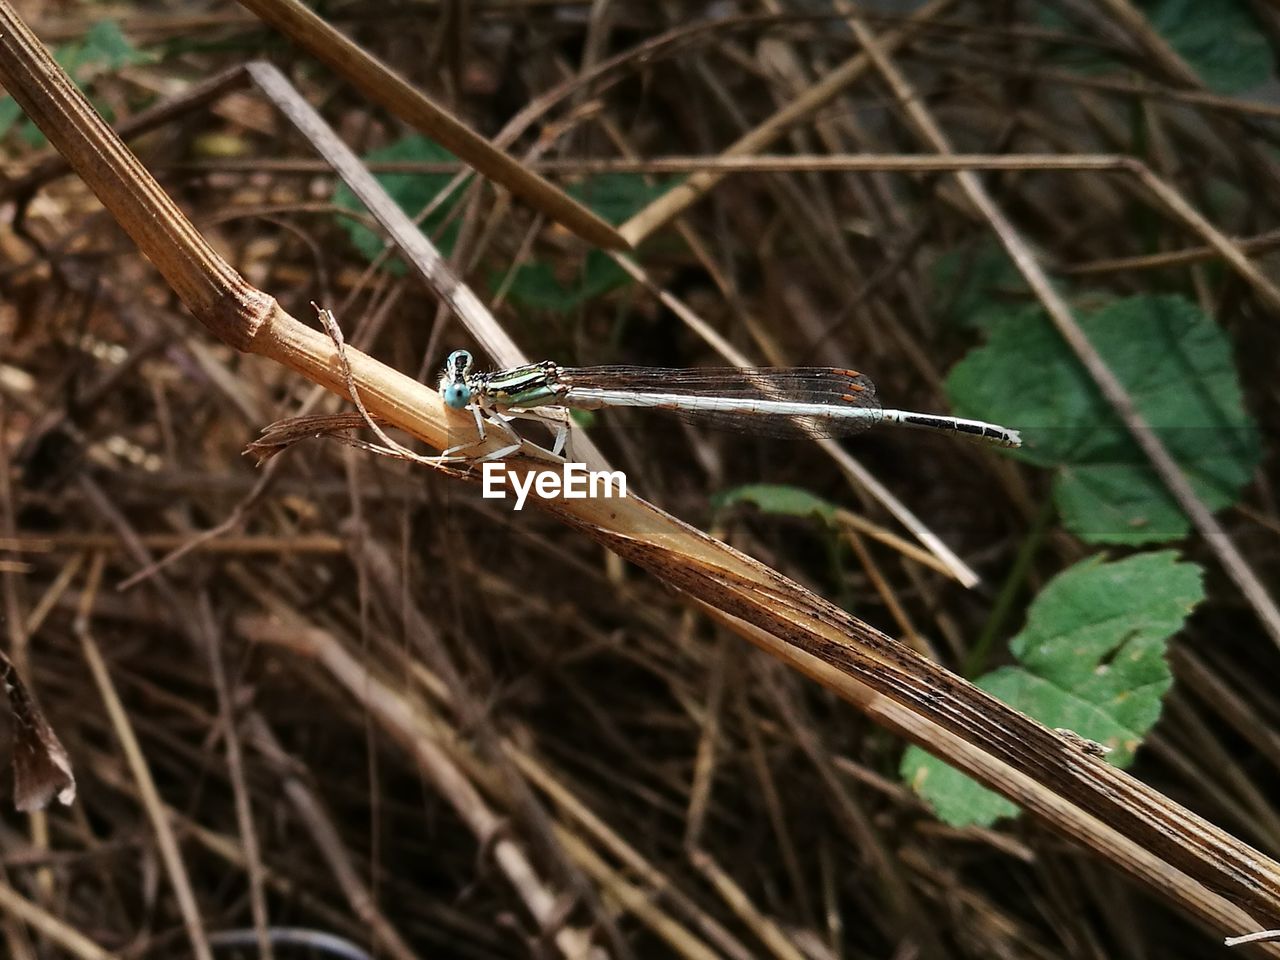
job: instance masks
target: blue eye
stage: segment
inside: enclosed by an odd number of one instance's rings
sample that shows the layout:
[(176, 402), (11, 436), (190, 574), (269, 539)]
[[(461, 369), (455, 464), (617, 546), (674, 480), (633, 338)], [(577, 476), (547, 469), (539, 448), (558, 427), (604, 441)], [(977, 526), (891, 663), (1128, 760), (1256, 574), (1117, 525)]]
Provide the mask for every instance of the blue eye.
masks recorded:
[(446, 405), (452, 408), (460, 410), (464, 409), (470, 401), (470, 390), (465, 384), (457, 383), (450, 383), (445, 385), (441, 391), (442, 398)]

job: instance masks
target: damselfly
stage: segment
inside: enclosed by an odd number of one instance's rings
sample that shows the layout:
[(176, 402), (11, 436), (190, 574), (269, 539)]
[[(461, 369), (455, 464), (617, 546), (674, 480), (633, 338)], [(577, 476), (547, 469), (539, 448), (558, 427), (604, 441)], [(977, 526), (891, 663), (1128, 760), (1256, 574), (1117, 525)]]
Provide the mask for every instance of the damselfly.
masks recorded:
[[(689, 421), (764, 435), (786, 437), (836, 437), (852, 435), (880, 423), (947, 431), (969, 438), (1008, 447), (1021, 446), (1018, 431), (987, 422), (880, 407), (872, 380), (853, 370), (834, 368), (657, 368), (626, 366), (562, 367), (550, 360), (486, 373), (474, 372), (472, 355), (461, 349), (449, 355), (439, 388), (445, 404), (455, 409), (472, 408), (482, 437), (485, 433), (481, 416), (551, 407), (590, 410), (612, 407), (645, 407), (665, 410)], [(556, 454), (565, 441), (563, 430), (556, 441)]]

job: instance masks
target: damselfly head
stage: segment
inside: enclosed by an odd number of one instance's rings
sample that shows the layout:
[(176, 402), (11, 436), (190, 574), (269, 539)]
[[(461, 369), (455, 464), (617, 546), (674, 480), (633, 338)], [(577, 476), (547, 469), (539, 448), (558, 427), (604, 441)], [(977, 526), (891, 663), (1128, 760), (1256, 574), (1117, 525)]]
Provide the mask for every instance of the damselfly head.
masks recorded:
[(439, 391), (446, 405), (459, 410), (464, 409), (471, 400), (471, 390), (468, 380), (473, 363), (471, 354), (463, 349), (451, 353), (447, 359), (444, 372), (439, 385)]

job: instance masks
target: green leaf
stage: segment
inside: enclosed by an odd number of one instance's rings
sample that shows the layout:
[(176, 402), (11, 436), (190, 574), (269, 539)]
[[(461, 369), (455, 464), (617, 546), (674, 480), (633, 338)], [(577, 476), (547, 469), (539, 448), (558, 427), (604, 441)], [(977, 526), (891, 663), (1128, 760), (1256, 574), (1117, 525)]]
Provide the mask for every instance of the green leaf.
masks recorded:
[[(947, 391), (958, 414), (1012, 424), (1023, 431), (1024, 447), (1014, 455), (1056, 471), (1053, 496), (1067, 528), (1091, 542), (1135, 544), (1170, 541), (1186, 535), (1190, 524), (1085, 371), (1044, 315), (1019, 311), (994, 324), (987, 346), (970, 353), (948, 376)], [(1184, 298), (1167, 296), (1121, 299), (1079, 320), (1092, 345), (1129, 392), (1142, 416), (1155, 428), (1201, 498), (1215, 511), (1233, 503), (1261, 459), (1258, 429), (1245, 411), (1228, 341), (1216, 324)]]
[[(1153, 28), (1199, 76), (1209, 88), (1224, 94), (1237, 93), (1257, 87), (1269, 79), (1273, 69), (1271, 50), (1258, 22), (1249, 8), (1248, 0), (1136, 0), (1136, 4)], [(1068, 63), (1082, 72), (1096, 73), (1102, 70), (1132, 69), (1131, 65), (1118, 62), (1116, 58), (1084, 53), (1077, 47), (1067, 48)], [(1054, 4), (1039, 3), (1036, 14), (1042, 24), (1052, 29), (1078, 30), (1080, 23), (1063, 15)]]
[[(410, 217), (414, 217), (434, 199), (453, 178), (450, 174), (381, 173), (375, 176), (392, 198)], [(362, 158), (367, 162), (407, 162), (438, 163), (455, 161), (456, 157), (430, 139), (414, 134), (370, 152)], [(459, 196), (455, 193), (429, 216), (421, 227), (445, 256), (449, 255), (457, 238), (459, 225), (454, 221), (437, 236), (437, 232), (449, 216)], [(358, 221), (343, 217), (341, 222), (358, 251), (372, 262), (382, 251), (384, 244), (383, 238)], [(333, 204), (363, 214), (367, 212), (364, 206), (345, 184), (340, 183), (333, 192)], [(397, 261), (389, 268), (399, 273), (404, 267)]]
[(48, 142), (42, 131), (33, 121), (28, 121), (19, 126), (17, 136), (29, 147), (34, 149), (43, 148)]
[(940, 305), (940, 319), (967, 327), (985, 329), (1008, 314), (1010, 297), (1027, 298), (1025, 281), (1003, 248), (996, 241), (984, 240), (978, 243), (963, 244), (948, 250), (938, 257), (930, 269), (930, 284), (934, 292), (933, 303)]
[(718, 493), (712, 500), (713, 508), (720, 510), (746, 503), (752, 504), (764, 513), (805, 518), (816, 516), (827, 522), (833, 522), (838, 508), (833, 504), (801, 488), (786, 485), (766, 484), (753, 484), (742, 486)]
[(1138, 6), (1144, 11), (1155, 30), (1160, 33), (1211, 89), (1221, 93), (1237, 93), (1257, 87), (1269, 80), (1273, 67), (1270, 47), (1245, 0), (1140, 0)]
[[(521, 266), (511, 280), (509, 295), (512, 301), (527, 308), (555, 312), (567, 312), (583, 303), (630, 283), (630, 277), (609, 255), (599, 251), (591, 251), (585, 258), (575, 280), (562, 282), (549, 265), (538, 260)], [(678, 180), (652, 185), (638, 174), (605, 174), (587, 178), (582, 183), (569, 187), (567, 192), (611, 224), (621, 223), (671, 188)], [(492, 279), (495, 286), (501, 277)]]
[(17, 103), (10, 96), (0, 97), (0, 139), (11, 129), (15, 122), (23, 116), (23, 112)]
[[(151, 62), (157, 58), (149, 52), (135, 47), (123, 34), (115, 20), (101, 20), (92, 24), (80, 40), (57, 47), (53, 53), (54, 59), (83, 90), (89, 85), (96, 74), (115, 71), (130, 65)], [(0, 137), (4, 136), (22, 115), (21, 110), (11, 98), (0, 95)], [(34, 123), (27, 122), (22, 125), (19, 132), (23, 142), (32, 147), (42, 147), (48, 142)], [(114, 116), (99, 103), (95, 102), (95, 107), (110, 121)]]
[(82, 86), (93, 74), (118, 70), (124, 67), (153, 61), (155, 57), (147, 51), (137, 48), (121, 31), (118, 24), (112, 20), (100, 20), (91, 25), (82, 37), (77, 41), (59, 46), (54, 52), (54, 58), (75, 81)]
[(155, 59), (151, 54), (134, 46), (121, 31), (118, 24), (112, 20), (102, 20), (93, 24), (86, 33), (82, 41), (84, 63), (114, 71), (127, 66), (149, 62)]
[(678, 180), (649, 184), (641, 174), (617, 173), (607, 173), (589, 177), (567, 188), (569, 194), (611, 224), (619, 225), (670, 189)]
[[(522, 265), (511, 280), (509, 294), (512, 301), (527, 308), (552, 312), (566, 312), (589, 300), (630, 283), (630, 276), (603, 251), (593, 250), (588, 252), (577, 274), (577, 281), (561, 283), (548, 263), (535, 261)], [(495, 276), (492, 281), (495, 288), (500, 277)]]
[[(511, 279), (509, 295), (513, 302), (531, 309), (553, 312), (565, 312), (578, 302), (572, 292), (567, 291), (556, 277), (550, 265), (542, 261), (533, 261), (521, 265)], [(490, 278), (490, 286), (496, 289), (504, 277), (500, 271)]]
[[(1162, 697), (1173, 681), (1164, 658), (1168, 639), (1181, 629), (1187, 616), (1204, 597), (1201, 568), (1193, 564), (1178, 562), (1173, 551), (1160, 551), (1109, 563), (1094, 557), (1072, 566), (1049, 582), (1029, 608), (1025, 628), (1011, 643), (1011, 651), (1021, 664), (998, 669), (977, 681), (977, 685), (1002, 701), (1053, 728), (1065, 728), (1112, 749), (1105, 759), (1119, 767), (1129, 766), (1142, 739), (1159, 717)], [(955, 827), (975, 823), (986, 825), (1017, 812), (1015, 806), (914, 746), (903, 755), (900, 775), (930, 802), (941, 818)]]
[(927, 801), (940, 820), (954, 827), (960, 828), (972, 825), (990, 826), (998, 820), (1017, 816), (1021, 808), (999, 795), (986, 789), (961, 772), (949, 766), (918, 747), (912, 746), (905, 751), (898, 771), (904, 782)]
[(97, 65), (87, 51), (86, 42), (87, 36), (69, 43), (60, 45), (54, 49), (53, 54), (54, 59), (77, 84), (82, 86), (82, 79), (81, 75), (87, 67)]

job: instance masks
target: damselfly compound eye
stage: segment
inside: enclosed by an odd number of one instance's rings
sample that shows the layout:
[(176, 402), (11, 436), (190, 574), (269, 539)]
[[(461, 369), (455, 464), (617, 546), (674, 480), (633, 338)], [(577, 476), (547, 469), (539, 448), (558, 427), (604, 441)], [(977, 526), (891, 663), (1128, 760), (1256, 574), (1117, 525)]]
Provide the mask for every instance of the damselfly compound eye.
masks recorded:
[(471, 390), (463, 383), (444, 383), (440, 392), (446, 405), (452, 408), (460, 410), (465, 408), (470, 401)]

